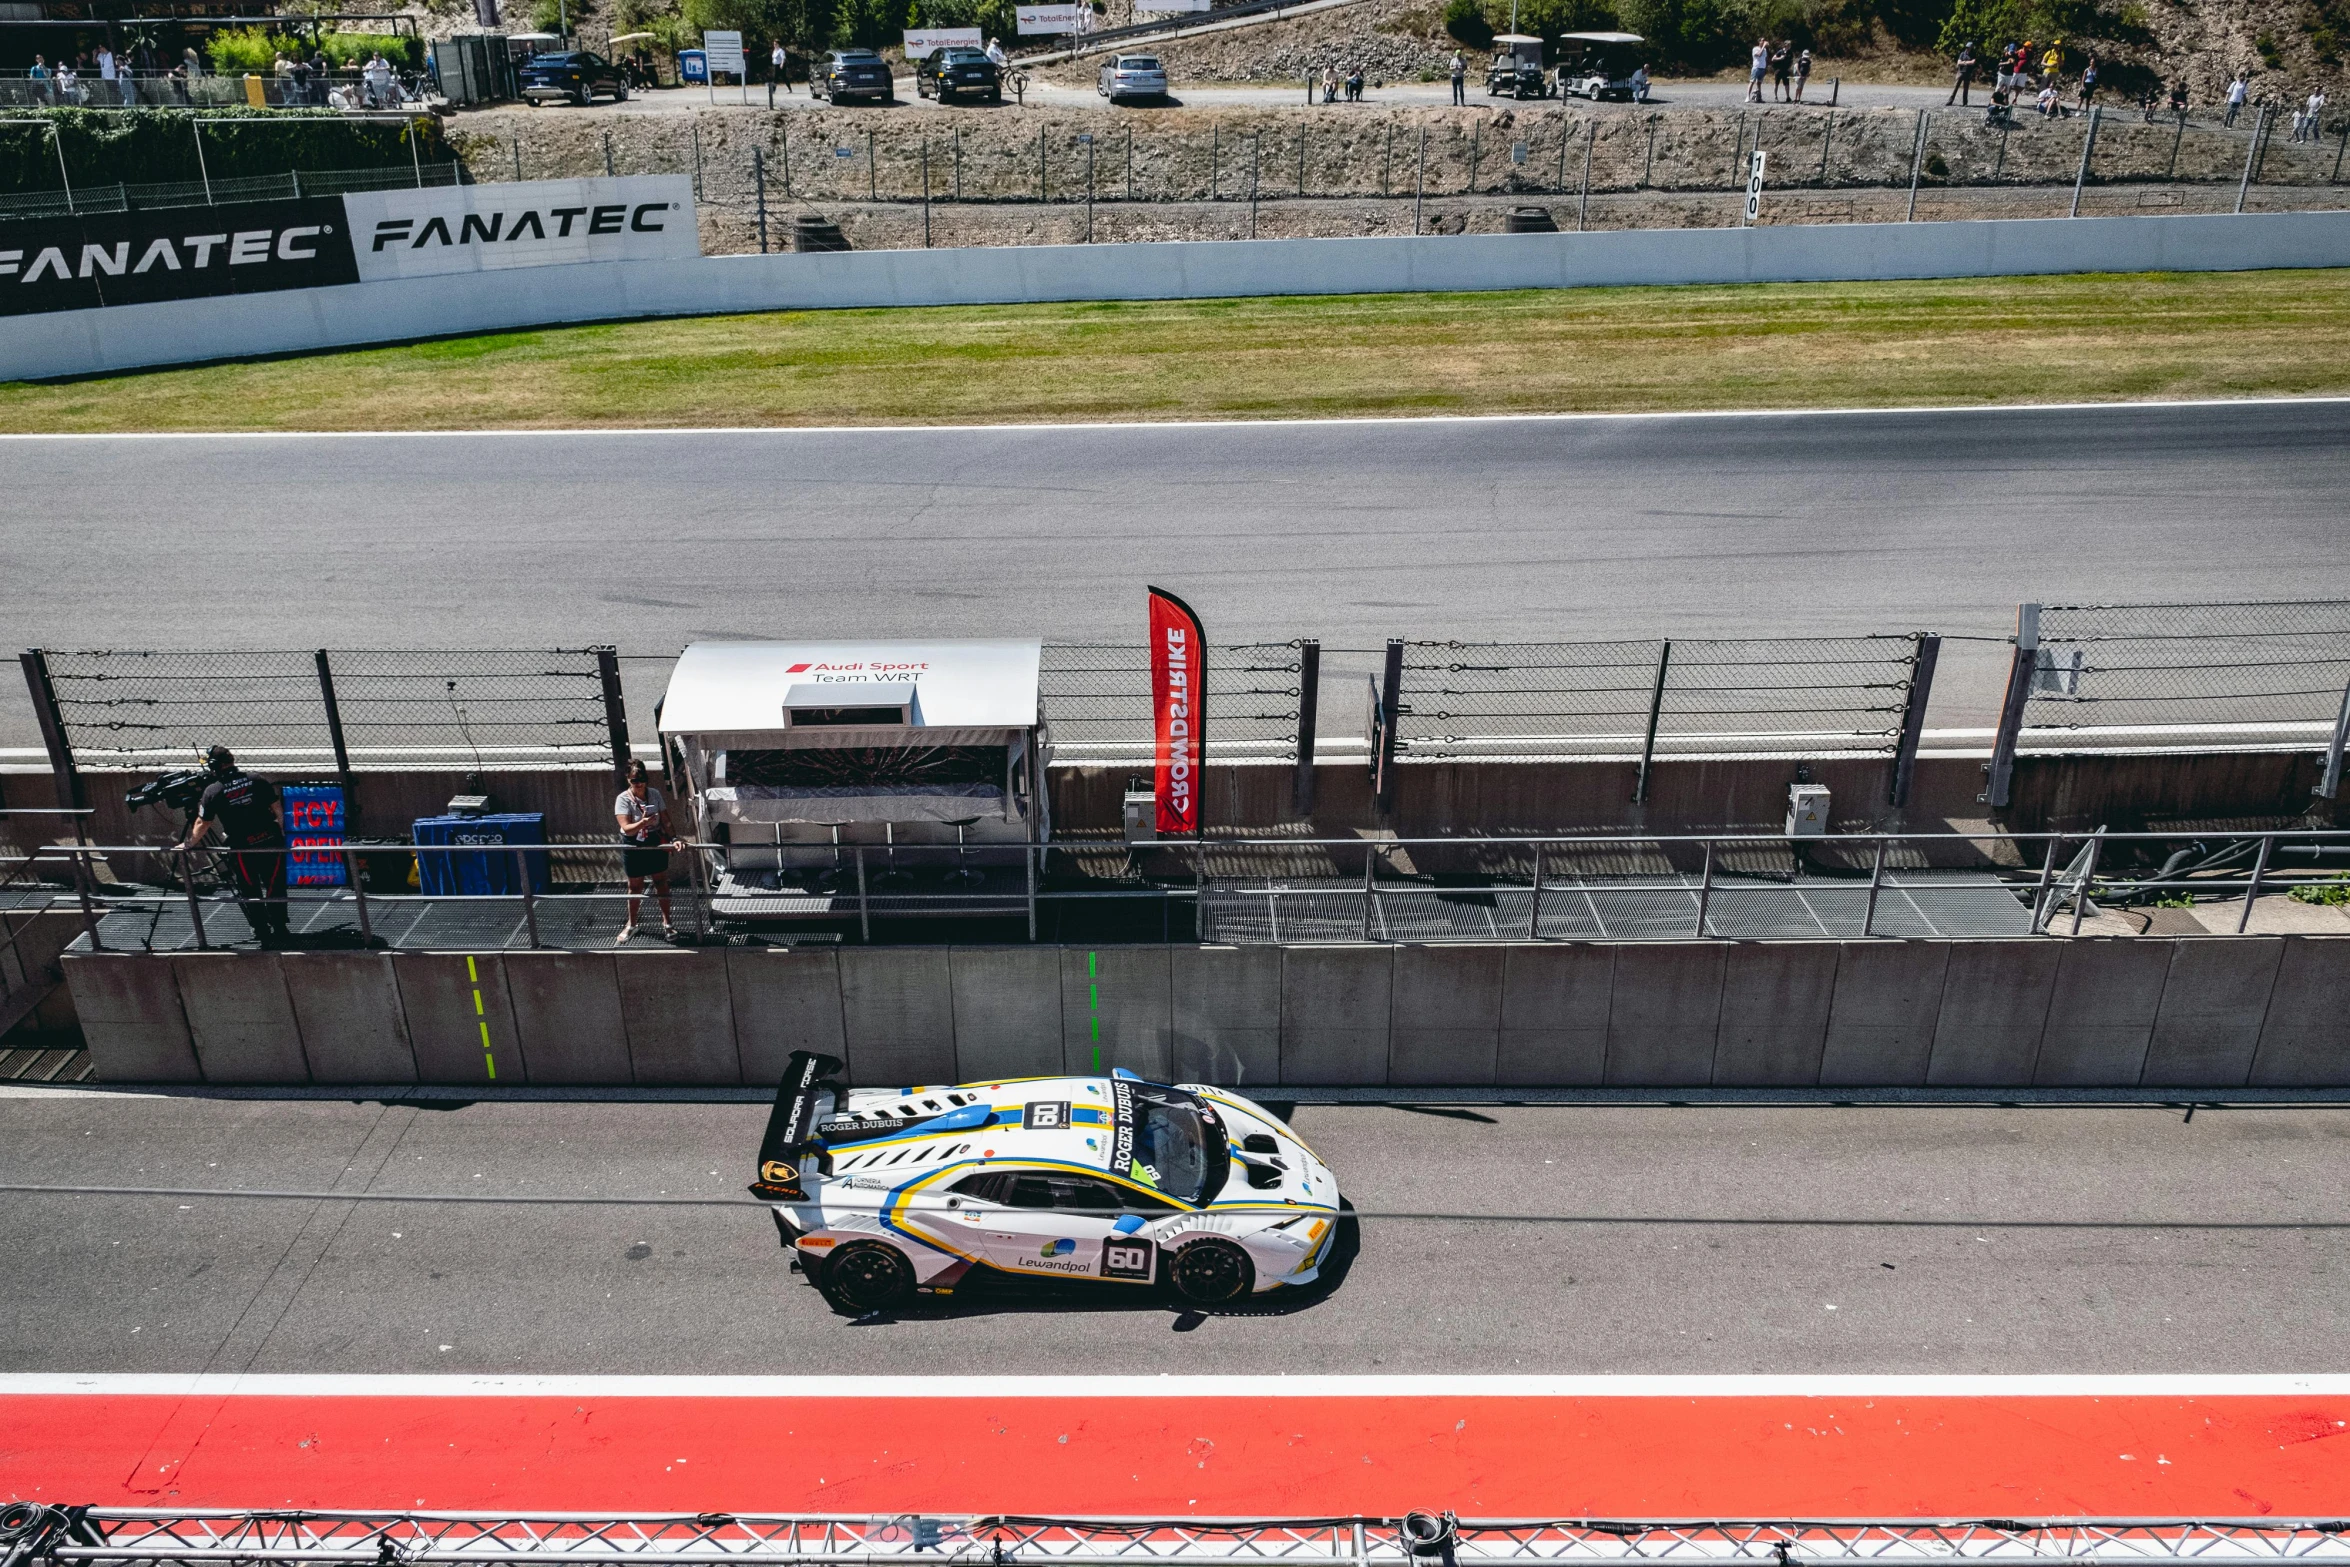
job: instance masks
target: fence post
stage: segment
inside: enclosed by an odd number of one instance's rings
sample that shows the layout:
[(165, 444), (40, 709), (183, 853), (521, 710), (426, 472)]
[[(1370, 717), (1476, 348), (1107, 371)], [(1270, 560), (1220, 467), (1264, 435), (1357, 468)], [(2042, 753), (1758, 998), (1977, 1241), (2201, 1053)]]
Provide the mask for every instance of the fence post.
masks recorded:
[(1591, 171), (1596, 138), (1597, 121), (1594, 117), (1587, 122), (1586, 153), (1583, 168), (1579, 200), (1577, 232), (1585, 231), (1591, 182)]
[(1427, 129), (1423, 126), (1419, 129), (1418, 150), (1418, 165), (1415, 190), (1413, 235), (1418, 236), (1422, 231), (1422, 211), (1424, 199)]
[(1561, 138), (1557, 172), (1554, 184), (1554, 193), (1563, 196), (1568, 153), (1572, 139), (1571, 128), (1563, 106), (1559, 113), (1560, 134)]
[(1130, 124), (1127, 128), (1126, 141), (1126, 198), (1129, 203), (1135, 200), (1134, 187), (1133, 131)]
[(2183, 108), (2178, 111), (2173, 147), (2166, 173), (2166, 180), (2176, 179), (2176, 168), (2183, 141), (2183, 135), (2187, 119), (2186, 112)]
[(1048, 189), (1046, 158), (1046, 136), (1045, 127), (1040, 123), (1038, 134), (1038, 200), (1041, 205), (1048, 200)]
[(1907, 804), (1938, 656), (1940, 636), (1922, 632), (1915, 638), (1911, 668), (1891, 781), (1889, 804), (1899, 809)]
[(1209, 198), (1211, 202), (1220, 200), (1220, 127), (1211, 126), (1211, 174)]
[(69, 214), (74, 211), (74, 199), (62, 143), (61, 128), (53, 121), (50, 126), (56, 150)]
[(1362, 895), (1361, 938), (1365, 943), (1373, 940), (1375, 891), (1374, 870), (1376, 847), (1370, 840), (1366, 840)]
[(1038, 940), (1038, 904), (1037, 863), (1039, 848), (1032, 837), (1023, 847), (1029, 939), (1032, 943)]
[(1318, 713), (1319, 671), (1321, 645), (1318, 639), (1305, 639), (1299, 643), (1299, 700), (1295, 746), (1297, 760), (1293, 788), (1293, 802), (1296, 815), (1301, 819), (1310, 817), (1315, 801), (1315, 735)]
[(622, 688), (615, 647), (600, 647), (595, 650), (601, 698), (615, 772), (624, 779), (632, 756)]
[(602, 145), (607, 178), (616, 176), (610, 132), (607, 128), (602, 134)]
[(1862, 935), (1866, 937), (1873, 936), (1874, 916), (1881, 888), (1888, 842), (1880, 836), (1876, 846), (1867, 896)]
[(1647, 148), (1644, 163), (1643, 172), (1638, 189), (1645, 189), (1649, 186), (1653, 173), (1653, 157), (1658, 117), (1653, 112), (1648, 118)]
[(535, 950), (541, 945), (536, 915), (534, 892), (529, 871), (526, 849), (516, 848), (513, 852), (515, 867), (520, 883), (527, 942), (530, 949)]
[(1714, 842), (1708, 838), (1703, 845), (1703, 859), (1695, 925), (1693, 936), (1697, 939), (1703, 939), (1709, 934), (1708, 925), (1714, 858)]
[(345, 796), (345, 832), (350, 832), (355, 814), (355, 789), (353, 775), (332, 674), (328, 649), (318, 649), (314, 655), (325, 719), (338, 777)]
[(2350, 123), (2346, 123), (2338, 146), (2336, 163), (2329, 178), (2329, 184), (2339, 182), (2345, 153), (2350, 153)]
[(1386, 128), (1385, 146), (1382, 171), (1381, 194), (1383, 198), (1391, 195), (1394, 125), (1391, 120)]
[(1643, 804), (1646, 798), (1647, 787), (1668, 673), (1672, 643), (1668, 639), (1662, 643), (1653, 683), (1652, 693), (1638, 769), (1633, 804)]
[[(192, 133), (207, 207), (213, 204), (213, 196), (209, 180), (208, 167), (202, 143), (202, 120), (191, 116)], [(519, 149), (517, 155), (517, 167), (519, 180)]]
[(1481, 132), (1481, 123), (1472, 123), (1471, 145), (1466, 184), (1463, 193), (1474, 196), (1477, 188), (1477, 175), (1480, 158)]
[[(931, 184), (927, 137), (921, 139), (921, 162), (923, 205), (923, 243), (925, 250), (932, 247)], [(1090, 229), (1091, 219), (1089, 202), (1088, 221), (1088, 239), (1090, 243)]]
[(698, 204), (703, 197), (702, 160), (698, 124), (698, 120), (689, 121), (689, 131), (691, 135), (693, 162), (693, 180), (694, 198)]
[(1249, 142), (1251, 151), (1249, 200), (1250, 204), (1249, 236), (1252, 240), (1257, 236), (1258, 201), (1261, 135), (1252, 135)]
[(2093, 105), (2090, 109), (2068, 217), (2077, 217), (2084, 185), (2091, 161), (2102, 109)]
[(791, 186), (788, 139), (788, 127), (778, 126), (778, 147), (781, 164), (781, 180), (783, 192), (787, 202), (791, 199)]
[(877, 200), (877, 163), (875, 143), (875, 132), (869, 128), (867, 135), (868, 142), (867, 155), (869, 194), (869, 202)]
[[(362, 868), (357, 851), (346, 842), (343, 851), (347, 877), (354, 895), (356, 910), (363, 942), (372, 948), (374, 941), (371, 916), (363, 883)], [(346, 816), (346, 831), (349, 825)]]
[[(35, 648), (23, 651), (20, 659), (42, 739), (51, 764), (57, 805), (78, 812), (86, 803), (44, 650)], [(78, 830), (83, 819), (75, 817)]]
[(522, 139), (518, 131), (513, 137), (512, 150), (512, 162), (515, 182), (521, 182), (523, 178), (521, 149)]
[(2053, 886), (2056, 857), (2061, 850), (2063, 838), (2061, 834), (2048, 836), (2043, 845), (2043, 864), (2033, 904), (2033, 916), (2028, 933), (2035, 935), (2043, 934), (2046, 921), (2053, 912), (2050, 902)]
[(1377, 747), (1373, 760), (1376, 805), (1381, 812), (1391, 810), (1393, 801), (1397, 719), (1402, 709), (1400, 698), (1403, 675), (1404, 641), (1390, 638), (1386, 647), (1383, 679), (1378, 695), (1378, 724)]
[(1307, 195), (1306, 182), (1307, 148), (1308, 132), (1301, 128), (1298, 143), (1298, 195), (1301, 200)]
[(1825, 124), (1819, 174), (1815, 183), (1822, 188), (1826, 188), (1835, 117), (1835, 111), (1831, 110)]
[(1905, 222), (1914, 221), (1916, 204), (1924, 150), (1927, 138), (1927, 119), (1929, 111), (1919, 110), (1913, 142), (1913, 160)]
[(1544, 870), (1544, 845), (1538, 842), (1534, 848), (1529, 939), (1541, 940), (1540, 920), (1542, 909)]
[[(767, 210), (766, 206), (763, 149), (753, 147), (755, 195), (760, 251), (763, 255), (769, 253)], [(926, 245), (927, 241), (927, 216), (926, 212)]]
[(2100, 855), (2105, 829), (2101, 827), (2090, 841), (2081, 878), (2075, 889), (2072, 922), (2069, 934), (2077, 936), (2081, 927)]
[(2274, 834), (2267, 834), (2262, 837), (2236, 928), (2238, 934), (2244, 933), (2261, 889), (2264, 873), (2274, 841)]
[(1986, 765), (1987, 788), (1978, 799), (1996, 809), (2009, 805), (2016, 749), (2038, 657), (2040, 604), (2020, 604), (2013, 657), (1991, 759)]
[(415, 184), (418, 189), (423, 188), (420, 155), (420, 120), (411, 119), (406, 126), (406, 132), (411, 148)]
[(2233, 210), (2238, 214), (2243, 213), (2254, 172), (2254, 165), (2260, 146), (2262, 129), (2265, 123), (2267, 111), (2265, 104), (2256, 108), (2256, 116), (2248, 146), (2247, 155), (2238, 193)]
[(1090, 134), (1085, 139), (1087, 170), (1085, 242), (1090, 245), (1093, 241), (1094, 206), (1096, 190), (1096, 146)]
[(2350, 742), (2350, 685), (2346, 685), (2342, 701), (2327, 749), (2321, 780), (2313, 790), (2313, 795), (2330, 800), (2338, 798), (2346, 742)]
[(855, 859), (857, 874), (858, 909), (861, 939), (864, 944), (871, 945), (868, 889), (865, 850), (863, 844), (855, 845), (856, 851)]
[(207, 952), (210, 948), (201, 910), (200, 902), (193, 883), (191, 851), (181, 850), (175, 854), (182, 875), (185, 898), (198, 950)]

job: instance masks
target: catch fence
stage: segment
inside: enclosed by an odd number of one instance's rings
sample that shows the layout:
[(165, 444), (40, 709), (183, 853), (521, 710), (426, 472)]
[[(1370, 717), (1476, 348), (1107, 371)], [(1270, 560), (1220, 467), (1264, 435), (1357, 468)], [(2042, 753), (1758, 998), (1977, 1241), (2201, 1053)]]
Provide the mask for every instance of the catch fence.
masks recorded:
[(2047, 190), (2057, 212), (2077, 210), (2229, 210), (2258, 189), (2304, 191), (2319, 205), (2350, 170), (2350, 124), (2321, 141), (2289, 141), (2271, 117), (2248, 113), (2236, 122), (2123, 112), (1991, 122), (1980, 110), (1857, 110), (1795, 105), (1751, 110), (1537, 107), (1514, 103), (1507, 128), (1477, 117), (1359, 119), (1292, 113), (1194, 129), (1123, 123), (1065, 110), (925, 117), (921, 124), (876, 123), (827, 112), (705, 127), (693, 116), (611, 125), (537, 123), (467, 137), (469, 173), (482, 182), (645, 173), (690, 174), (700, 202), (744, 215), (785, 212), (791, 204), (1149, 206), (1343, 199), (1427, 202), (1466, 197), (1522, 197), (1556, 204), (1639, 196), (1743, 196), (1756, 151), (1768, 155), (1761, 221), (1834, 221), (1833, 198), (1879, 194), (1897, 221), (1940, 193)]
[(256, 765), (354, 772), (411, 769), (459, 772), (518, 767), (617, 766), (627, 758), (627, 730), (614, 648), (509, 650), (28, 650), (23, 667), (52, 755), (86, 771), (163, 770), (192, 765), (200, 748), (220, 742)]
[(1694, 754), (1766, 756), (1891, 755), (1914, 699), (1922, 708), (1932, 676), (1925, 649), (1933, 639), (1922, 634), (1849, 638), (1633, 641), (1531, 644), (1414, 641), (1401, 644), (1395, 754), (1397, 761), (1539, 758), (1621, 761)]
[[(1146, 648), (1139, 644), (1046, 644), (1042, 650), (1040, 696), (1056, 762), (1150, 765), (1154, 744)], [(1208, 649), (1205, 759), (1221, 762), (1294, 763), (1300, 754), (1300, 734), (1311, 726), (1311, 705), (1303, 703), (1311, 643), (1228, 644)]]
[(80, 184), (51, 193), (0, 196), (0, 222), (126, 211), (172, 209), (317, 197), (398, 188), (445, 187), (463, 183), (466, 171), (455, 161), (417, 162), (411, 166), (317, 171), (288, 171), (282, 174), (175, 182)]
[(2270, 602), (2224, 601), (2170, 604), (2055, 604), (2026, 607), (2024, 619), (2036, 622), (2036, 646), (2018, 742), (2022, 750), (2160, 746), (2188, 733), (2218, 744), (2265, 745), (2327, 736), (2350, 708), (2350, 603), (2327, 600)]

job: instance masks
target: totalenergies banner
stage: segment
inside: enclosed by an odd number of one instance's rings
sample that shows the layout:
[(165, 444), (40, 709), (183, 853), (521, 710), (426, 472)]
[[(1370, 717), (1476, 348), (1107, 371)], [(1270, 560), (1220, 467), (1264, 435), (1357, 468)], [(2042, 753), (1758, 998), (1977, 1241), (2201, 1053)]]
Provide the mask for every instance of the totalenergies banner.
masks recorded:
[(1199, 787), (1205, 723), (1206, 648), (1198, 616), (1179, 598), (1155, 587), (1149, 589), (1149, 637), (1148, 641), (1154, 728), (1156, 829), (1160, 836), (1195, 834), (1201, 830)]

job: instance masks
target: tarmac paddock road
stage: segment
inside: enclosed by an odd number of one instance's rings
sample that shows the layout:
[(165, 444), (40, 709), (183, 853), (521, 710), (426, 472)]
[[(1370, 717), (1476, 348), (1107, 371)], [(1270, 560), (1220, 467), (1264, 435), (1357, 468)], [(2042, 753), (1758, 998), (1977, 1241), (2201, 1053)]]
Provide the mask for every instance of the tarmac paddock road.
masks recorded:
[[(879, 1322), (851, 1323), (800, 1282), (758, 1207), (510, 1206), (13, 1193), (0, 1211), (0, 1364), (15, 1372), (570, 1374), (1201, 1374), (2287, 1373), (2341, 1366), (2350, 1335), (2343, 1243), (2350, 1214), (2350, 1105), (1977, 1104), (1298, 1104), (1293, 1115), (1360, 1212), (1359, 1251), (1331, 1288), (1207, 1316), (1135, 1290), (982, 1289)], [(755, 1103), (282, 1099), (23, 1089), (0, 1099), (0, 1183), (496, 1195), (741, 1198), (766, 1109)]]

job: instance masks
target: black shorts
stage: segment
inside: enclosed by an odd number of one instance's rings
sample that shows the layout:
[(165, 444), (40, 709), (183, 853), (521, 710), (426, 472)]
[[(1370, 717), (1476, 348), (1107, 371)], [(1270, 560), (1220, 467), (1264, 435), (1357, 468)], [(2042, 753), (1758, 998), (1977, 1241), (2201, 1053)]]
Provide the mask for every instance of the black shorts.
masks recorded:
[(669, 851), (664, 847), (648, 847), (623, 839), (623, 874), (630, 879), (666, 875), (669, 869)]

